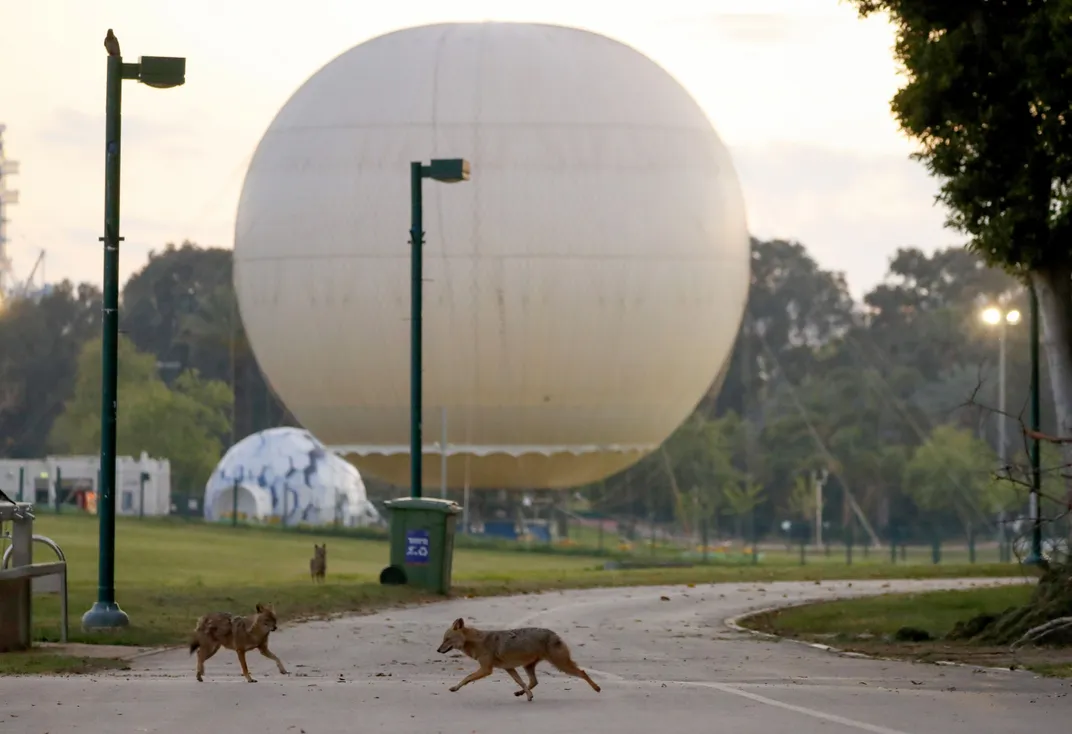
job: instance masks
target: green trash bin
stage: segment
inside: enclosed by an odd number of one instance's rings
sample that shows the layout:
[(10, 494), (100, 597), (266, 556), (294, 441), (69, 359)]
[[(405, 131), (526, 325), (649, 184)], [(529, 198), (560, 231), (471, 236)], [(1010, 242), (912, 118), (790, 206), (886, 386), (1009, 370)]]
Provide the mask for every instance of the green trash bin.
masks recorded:
[(406, 584), (442, 594), (448, 593), (451, 587), (453, 544), (457, 517), (462, 507), (453, 501), (434, 498), (407, 498), (389, 500), (385, 505), (390, 511), (390, 565), (381, 574), (380, 581), (384, 584)]

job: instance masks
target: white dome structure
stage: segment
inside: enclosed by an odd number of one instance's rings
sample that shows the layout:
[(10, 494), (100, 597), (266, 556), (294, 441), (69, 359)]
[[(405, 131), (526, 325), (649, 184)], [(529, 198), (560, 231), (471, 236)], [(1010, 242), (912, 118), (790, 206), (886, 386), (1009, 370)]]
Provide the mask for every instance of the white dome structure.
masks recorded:
[(641, 53), (599, 34), (565, 27), (517, 23), (462, 23), (410, 28), (368, 40), (335, 58), (300, 87), (271, 122), (250, 163), (238, 206), (235, 239), (235, 282), (242, 318), (260, 367), (293, 414), (328, 445), (341, 448), (363, 471), (406, 485), (409, 460), (409, 168), (411, 161), (461, 157), (471, 161), (471, 180), (451, 185), (425, 181), (424, 482), (439, 487), (441, 415), (446, 425), (447, 482), (451, 487), (562, 488), (595, 481), (629, 466), (670, 436), (724, 371), (739, 327), (748, 292), (750, 257), (743, 198), (728, 151), (695, 101), (671, 76)]
[(261, 522), (283, 522), (287, 525), (324, 525), (337, 523), (349, 527), (381, 524), (381, 516), (367, 497), (364, 484), (357, 469), (346, 461), (331, 453), (306, 430), (284, 427), (269, 429), (246, 437), (228, 450), (206, 484), (204, 499), (204, 516), (206, 520), (217, 521), (231, 515), (237, 502), (238, 515)]

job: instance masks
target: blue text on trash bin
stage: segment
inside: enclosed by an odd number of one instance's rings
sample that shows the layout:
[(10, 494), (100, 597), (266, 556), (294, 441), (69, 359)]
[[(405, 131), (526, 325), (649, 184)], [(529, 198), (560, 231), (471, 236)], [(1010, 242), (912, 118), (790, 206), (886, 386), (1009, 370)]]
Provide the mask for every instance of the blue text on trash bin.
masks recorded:
[(408, 564), (425, 564), (429, 563), (430, 548), (429, 535), (427, 530), (421, 529), (414, 529), (406, 531), (406, 543), (405, 562)]

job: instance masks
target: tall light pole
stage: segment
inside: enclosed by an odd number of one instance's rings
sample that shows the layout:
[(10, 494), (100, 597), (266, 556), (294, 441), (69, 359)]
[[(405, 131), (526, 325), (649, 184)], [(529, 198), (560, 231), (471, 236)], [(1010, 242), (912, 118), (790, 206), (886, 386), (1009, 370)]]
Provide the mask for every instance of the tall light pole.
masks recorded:
[(427, 178), (444, 183), (454, 183), (470, 180), (470, 167), (468, 161), (461, 159), (432, 159), (428, 165), (418, 162), (410, 163), (411, 177), (411, 353), (410, 459), (411, 465), (411, 497), (419, 499), (422, 495), (422, 347), (423, 247), (423, 179)]
[(811, 473), (811, 479), (815, 489), (815, 545), (820, 548), (823, 544), (823, 534), (822, 530), (823, 516), (823, 489), (828, 477), (828, 470), (824, 468), (819, 471), (813, 470)]
[(1039, 566), (1043, 561), (1041, 543), (1041, 512), (1040, 503), (1041, 491), (1040, 442), (1038, 437), (1040, 429), (1040, 373), (1039, 336), (1040, 324), (1037, 294), (1033, 284), (1029, 284), (1030, 306), (1030, 364), (1031, 368), (1030, 385), (1030, 427), (1033, 432), (1030, 449), (1031, 474), (1032, 478), (1029, 507), (1029, 515), (1032, 526), (1032, 534), (1030, 551), (1024, 563)]
[(982, 319), (987, 326), (999, 327), (999, 412), (997, 416), (998, 430), (998, 452), (1001, 466), (1005, 467), (1008, 463), (1007, 450), (1006, 394), (1007, 386), (1007, 360), (1006, 355), (1007, 327), (1019, 324), (1021, 320), (1021, 313), (1015, 309), (1005, 311), (998, 307), (988, 307), (982, 313)]
[(104, 260), (102, 326), (102, 397), (100, 462), (97, 510), (99, 517), (99, 566), (97, 602), (82, 617), (82, 628), (89, 630), (113, 629), (128, 626), (129, 619), (116, 603), (114, 581), (116, 440), (119, 261), (120, 185), (121, 105), (122, 80), (134, 79), (155, 88), (168, 88), (185, 84), (185, 59), (170, 57), (141, 57), (138, 63), (123, 63), (118, 42), (110, 29), (104, 43), (107, 50), (105, 205), (104, 226)]

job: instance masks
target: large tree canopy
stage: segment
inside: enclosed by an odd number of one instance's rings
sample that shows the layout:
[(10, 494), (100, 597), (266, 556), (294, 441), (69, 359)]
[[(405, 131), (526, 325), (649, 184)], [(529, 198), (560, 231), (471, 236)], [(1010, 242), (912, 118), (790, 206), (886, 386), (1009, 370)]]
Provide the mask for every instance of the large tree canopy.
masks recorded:
[(920, 0), (850, 0), (863, 16), (885, 12), (896, 28), (895, 54), (907, 81), (892, 100), (892, 109), (902, 128), (919, 144), (916, 156), (940, 182), (940, 199), (947, 207), (949, 225), (971, 236), (969, 246), (986, 260), (1026, 279), (1037, 292), (1059, 432), (1072, 437), (1072, 125), (1072, 0), (1023, 0), (1019, 2)]
[[(949, 225), (970, 236), (969, 247), (986, 260), (1025, 280), (1037, 298), (1058, 432), (1072, 438), (1072, 125), (1072, 0), (850, 0), (863, 15), (886, 12), (897, 30), (895, 53), (907, 81), (892, 100), (892, 109), (901, 126), (918, 144), (916, 156), (940, 182), (940, 199), (947, 207)], [(999, 642), (1011, 641), (1037, 624), (1067, 614), (1072, 607), (1072, 563), (1053, 568), (1041, 580), (1030, 605), (992, 620), (983, 636)], [(962, 457), (971, 454), (966, 436), (944, 432), (918, 451), (905, 477), (917, 493), (917, 503), (933, 505), (946, 494), (922, 491), (935, 483), (939, 468), (950, 471), (970, 484), (969, 465), (944, 456), (951, 451)], [(1065, 444), (1065, 464), (1072, 464), (1072, 442)], [(983, 460), (983, 451), (977, 451), (973, 465)]]
[(64, 402), (74, 389), (78, 356), (85, 342), (100, 332), (101, 295), (98, 289), (86, 284), (76, 286), (64, 280), (38, 300), (20, 299), (9, 301), (0, 313), (0, 456), (27, 458), (45, 455), (48, 435), (53, 423), (63, 410)]
[[(713, 389), (664, 447), (625, 472), (584, 490), (594, 511), (654, 518), (694, 530), (705, 525), (712, 534), (752, 528), (767, 535), (784, 519), (801, 520), (794, 489), (813, 471), (829, 471), (823, 517), (837, 526), (850, 520), (854, 501), (880, 534), (893, 522), (920, 525), (919, 518), (935, 516), (947, 532), (960, 532), (960, 508), (971, 505), (986, 513), (987, 497), (971, 485), (960, 489), (963, 505), (925, 515), (902, 480), (904, 466), (937, 426), (951, 424), (996, 446), (997, 386), (994, 371), (1000, 341), (998, 333), (982, 324), (978, 313), (987, 300), (1016, 287), (1016, 281), (961, 247), (926, 253), (907, 247), (892, 256), (887, 277), (866, 295), (863, 304), (853, 303), (841, 274), (821, 267), (800, 242), (752, 242), (753, 282), (748, 301), (748, 328), (740, 334), (720, 393)], [(120, 321), (128, 337), (121, 357), (120, 414), (123, 446), (167, 453), (177, 471), (176, 489), (199, 486), (197, 478), (233, 439), (229, 431), (219, 432), (221, 416), (197, 412), (185, 399), (220, 408), (220, 388), (233, 387), (236, 441), (256, 430), (292, 422), (262, 377), (242, 328), (230, 279), (230, 251), (187, 244), (158, 251), (125, 287)], [(51, 449), (97, 452), (99, 364), (85, 364), (76, 390), (77, 357), (99, 334), (100, 300), (94, 289), (67, 286), (42, 299), (16, 301), (0, 315), (0, 455), (41, 456)], [(1009, 413), (1017, 414), (1024, 404), (1027, 384), (1027, 331), (1021, 327), (1007, 332)], [(189, 435), (209, 435), (217, 444), (167, 433), (147, 444), (138, 433), (154, 434), (175, 403)], [(1009, 303), (1027, 308), (1021, 292)], [(958, 408), (974, 394), (979, 405)], [(1015, 462), (1021, 442), (1009, 441)], [(1043, 429), (1054, 430), (1047, 412)]]
[(234, 393), (234, 428), (236, 440), (263, 429), (277, 425), (294, 425), (295, 421), (271, 390), (260, 370), (245, 333), (237, 306), (232, 282), (233, 262), (232, 251), (221, 248), (203, 248), (185, 241), (180, 247), (168, 245), (163, 251), (151, 254), (148, 263), (130, 278), (123, 288), (121, 325), (139, 350), (154, 354), (162, 366), (161, 374), (169, 384), (185, 369), (195, 369), (205, 378), (231, 383)]
[[(138, 352), (129, 339), (120, 336), (118, 369), (117, 453), (138, 457), (143, 451), (151, 456), (168, 458), (171, 464), (172, 486), (177, 491), (196, 492), (201, 489), (221, 456), (222, 447), (229, 436), (231, 392), (224, 382), (203, 379), (194, 371), (183, 371), (169, 388), (158, 375), (155, 355)], [(52, 430), (51, 445), (58, 452), (93, 454), (99, 450), (101, 435), (101, 340), (95, 339), (86, 344), (78, 360), (77, 380), (73, 395)]]

